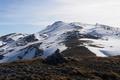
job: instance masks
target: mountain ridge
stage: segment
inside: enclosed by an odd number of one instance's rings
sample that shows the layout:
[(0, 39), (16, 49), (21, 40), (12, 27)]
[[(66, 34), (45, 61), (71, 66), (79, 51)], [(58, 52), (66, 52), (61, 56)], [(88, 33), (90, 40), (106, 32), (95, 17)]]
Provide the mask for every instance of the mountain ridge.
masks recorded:
[[(32, 59), (36, 57), (48, 58), (46, 57), (49, 56), (55, 53), (55, 51), (59, 49), (60, 53), (64, 53), (62, 54), (69, 53), (65, 51), (70, 50), (74, 52), (74, 49), (78, 51), (77, 53), (79, 53), (79, 56), (83, 56), (85, 52), (84, 53), (79, 50), (85, 49), (83, 50), (87, 51), (88, 49), (88, 53), (98, 56), (103, 57), (113, 56), (120, 55), (119, 50), (119, 43), (118, 45), (120, 38), (120, 29), (104, 25), (98, 24), (93, 25), (91, 24), (84, 24), (76, 22), (68, 23), (66, 23), (62, 21), (57, 21), (51, 25), (47, 26), (47, 28), (39, 32), (32, 34), (28, 34), (14, 33), (0, 37), (0, 57), (1, 55), (0, 63), (18, 61), (16, 60)], [(29, 55), (25, 56), (26, 55), (27, 47), (32, 46), (30, 45), (34, 45), (36, 46), (29, 49), (28, 48), (28, 54)], [(37, 55), (35, 54), (39, 52), (40, 49), (41, 55)], [(29, 52), (30, 49), (31, 52)], [(91, 55), (86, 55), (89, 56)], [(22, 52), (21, 50), (22, 48)]]

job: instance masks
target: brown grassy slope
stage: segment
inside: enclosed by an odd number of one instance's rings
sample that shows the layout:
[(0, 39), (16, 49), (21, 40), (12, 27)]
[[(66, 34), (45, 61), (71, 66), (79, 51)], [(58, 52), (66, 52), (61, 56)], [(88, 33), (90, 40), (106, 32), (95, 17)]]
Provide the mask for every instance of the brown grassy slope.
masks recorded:
[(45, 62), (45, 60), (39, 58), (31, 61), (27, 61), (17, 62), (0, 64), (0, 80), (120, 80), (120, 57), (102, 58), (95, 57), (81, 58), (71, 58), (67, 57), (65, 62), (58, 64), (54, 65), (50, 65)]

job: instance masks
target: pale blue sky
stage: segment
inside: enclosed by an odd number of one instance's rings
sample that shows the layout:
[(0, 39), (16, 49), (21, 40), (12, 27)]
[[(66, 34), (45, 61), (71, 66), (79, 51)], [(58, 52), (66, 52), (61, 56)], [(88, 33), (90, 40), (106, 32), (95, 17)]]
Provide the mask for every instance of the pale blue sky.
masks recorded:
[(31, 33), (39, 31), (42, 29), (51, 22), (53, 22), (54, 17), (52, 17), (54, 16), (47, 14), (53, 10), (49, 10), (51, 9), (55, 9), (53, 8), (58, 4), (54, 1), (50, 0), (0, 0), (0, 35), (7, 34), (7, 33), (16, 32)]
[(46, 26), (53, 23), (55, 21), (61, 20), (67, 22), (75, 22), (92, 23), (92, 24), (99, 23), (114, 26), (120, 27), (120, 0), (0, 0), (0, 35), (7, 34), (12, 32), (16, 32), (31, 33), (36, 32), (42, 30)]

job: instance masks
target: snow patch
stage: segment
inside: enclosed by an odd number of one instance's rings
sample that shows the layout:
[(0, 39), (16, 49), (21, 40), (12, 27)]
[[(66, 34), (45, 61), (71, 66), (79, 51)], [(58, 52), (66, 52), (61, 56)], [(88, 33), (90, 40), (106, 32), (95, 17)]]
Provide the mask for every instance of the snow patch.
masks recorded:
[(93, 41), (93, 43), (88, 43), (86, 47), (98, 56), (104, 57), (105, 56), (115, 56), (120, 55), (120, 42), (119, 44), (120, 40), (119, 38), (117, 38), (109, 37), (108, 40), (104, 40), (100, 39), (97, 40), (93, 39), (86, 39), (88, 38), (80, 39), (81, 40), (86, 40)]

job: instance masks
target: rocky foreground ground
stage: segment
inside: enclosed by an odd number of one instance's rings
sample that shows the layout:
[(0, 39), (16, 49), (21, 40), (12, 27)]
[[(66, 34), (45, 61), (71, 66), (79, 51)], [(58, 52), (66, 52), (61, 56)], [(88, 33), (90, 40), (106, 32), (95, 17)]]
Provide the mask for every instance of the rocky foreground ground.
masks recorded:
[(29, 61), (14, 62), (10, 63), (6, 63), (0, 64), (0, 80), (120, 80), (120, 56), (114, 57), (103, 58), (99, 57), (83, 57), (79, 58), (69, 57), (63, 57), (62, 55), (58, 54), (57, 55), (53, 55), (49, 57), (46, 59), (37, 58), (33, 60)]

